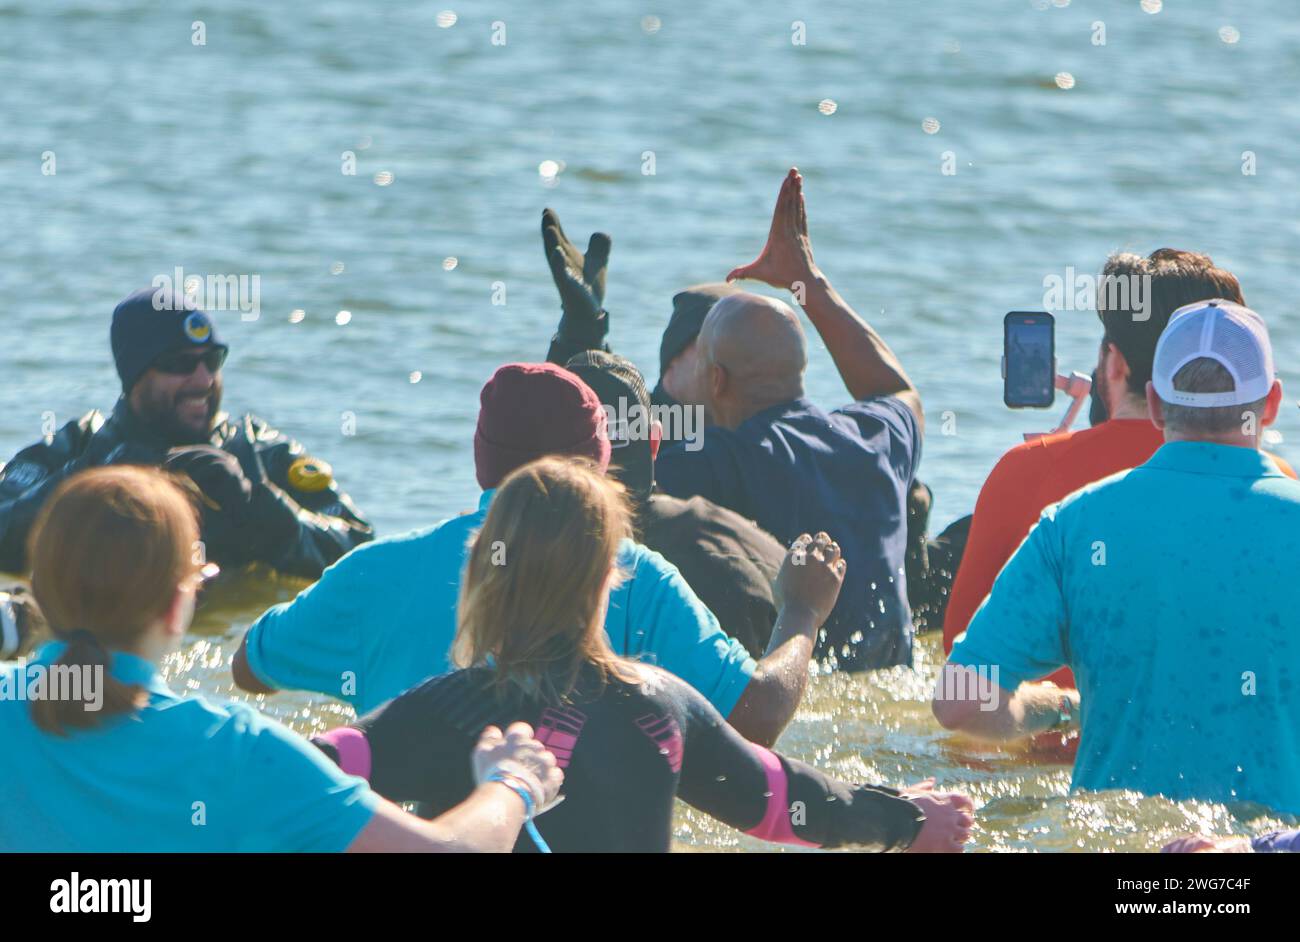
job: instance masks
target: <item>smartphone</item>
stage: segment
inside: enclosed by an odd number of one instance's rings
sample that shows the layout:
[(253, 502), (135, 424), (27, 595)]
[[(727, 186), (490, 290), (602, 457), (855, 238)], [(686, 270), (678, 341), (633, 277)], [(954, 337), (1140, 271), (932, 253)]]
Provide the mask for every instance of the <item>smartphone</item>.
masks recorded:
[(1011, 408), (1048, 408), (1054, 403), (1056, 369), (1054, 343), (1054, 317), (1044, 312), (1009, 312), (1004, 319), (1004, 352), (1002, 362), (1002, 373), (1004, 381), (1004, 403)]

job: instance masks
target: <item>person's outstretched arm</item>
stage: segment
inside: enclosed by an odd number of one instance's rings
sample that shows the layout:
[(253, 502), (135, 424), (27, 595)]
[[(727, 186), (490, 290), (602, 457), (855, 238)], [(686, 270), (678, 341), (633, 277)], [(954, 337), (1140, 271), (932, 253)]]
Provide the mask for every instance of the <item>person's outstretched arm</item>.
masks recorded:
[(665, 677), (665, 692), (679, 702), (684, 729), (678, 796), (687, 803), (729, 825), (763, 840), (800, 846), (830, 848), (853, 846), (880, 852), (923, 851), (960, 852), (973, 824), (973, 805), (965, 794), (934, 792), (929, 781), (905, 792), (882, 786), (848, 784), (836, 780), (803, 763), (744, 740), (698, 693), (674, 678)]
[(1053, 507), (1049, 507), (994, 582), (990, 595), (975, 614), (963, 640), (955, 644), (937, 683), (931, 709), (944, 728), (995, 741), (1021, 738), (1043, 732), (1072, 730), (1079, 725), (1080, 693), (1035, 681), (1068, 664), (1066, 645), (1068, 618), (1060, 582), (1062, 542)]
[(470, 852), (507, 853), (511, 851), (525, 820), (523, 799), (500, 782), (478, 787), (463, 803), (431, 821), (426, 821), (387, 801), (379, 803), (370, 821), (346, 849), (346, 853), (459, 853)]
[(1078, 729), (1080, 696), (1077, 690), (1060, 688), (1050, 683), (1023, 683), (1013, 691), (994, 684), (991, 690), (987, 679), (972, 667), (949, 663), (941, 671), (932, 705), (934, 714), (943, 727), (994, 742), (1020, 739), (1048, 732), (1070, 732)]
[(546, 208), (542, 217), (542, 238), (548, 265), (561, 300), (562, 317), (547, 354), (547, 361), (562, 367), (574, 356), (588, 349), (609, 351), (609, 347), (605, 340), (609, 327), (609, 315), (603, 308), (608, 261), (611, 245), (611, 238), (603, 232), (592, 233), (585, 257), (566, 236), (554, 211)]
[(496, 727), (488, 727), (482, 734), (472, 758), (477, 788), (461, 803), (431, 821), (425, 821), (386, 801), (379, 805), (369, 823), (346, 850), (350, 853), (381, 852), (510, 852), (530, 810), (540, 811), (553, 802), (564, 779), (551, 753), (533, 737), (533, 730), (524, 723), (515, 723), (503, 734)]
[(773, 216), (767, 243), (755, 261), (730, 271), (726, 280), (753, 279), (792, 291), (825, 343), (847, 388), (855, 401), (881, 396), (896, 396), (910, 408), (923, 432), (924, 418), (920, 395), (891, 349), (874, 329), (860, 317), (836, 291), (814, 261), (809, 237), (801, 174), (793, 167), (783, 182)]
[(256, 619), (244, 635), (232, 661), (232, 675), (237, 687), (252, 694), (266, 694), (281, 689), (310, 690), (341, 698), (346, 677), (354, 678), (364, 662), (361, 656), (363, 634), (373, 623), (373, 608), (368, 602), (380, 566), (371, 562), (374, 553), (382, 544), (371, 543), (344, 557), (323, 572), (320, 579), (299, 593), (293, 600), (273, 606)]
[(781, 605), (768, 648), (728, 720), (746, 739), (768, 746), (773, 745), (797, 710), (806, 689), (816, 634), (833, 609), (843, 582), (847, 564), (841, 559), (839, 546), (825, 533), (818, 533), (816, 539), (804, 534), (796, 540), (787, 554), (777, 578), (777, 587)]

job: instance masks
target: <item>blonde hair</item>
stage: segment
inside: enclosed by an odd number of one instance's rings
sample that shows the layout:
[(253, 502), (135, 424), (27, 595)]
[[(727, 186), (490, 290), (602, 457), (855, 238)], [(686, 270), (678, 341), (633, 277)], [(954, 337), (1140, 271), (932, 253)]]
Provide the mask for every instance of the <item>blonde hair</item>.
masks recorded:
[(132, 466), (107, 466), (77, 474), (61, 484), (43, 507), (29, 540), (33, 593), (54, 634), (69, 641), (55, 664), (103, 670), (103, 701), (98, 710), (88, 709), (83, 698), (34, 700), (31, 709), (34, 723), (47, 734), (66, 735), (72, 728), (91, 729), (113, 715), (132, 713), (144, 704), (147, 695), (139, 685), (127, 685), (109, 675), (110, 648), (128, 649), (150, 626), (168, 612), (180, 584), (198, 570), (193, 548), (199, 537), (196, 509), (186, 493), (162, 471)]
[(623, 488), (585, 459), (546, 457), (515, 470), (499, 485), (482, 528), (472, 541), (458, 606), (458, 630), (451, 654), (457, 667), (492, 666), (499, 694), (514, 686), (525, 694), (556, 706), (566, 700), (573, 692), (585, 668), (593, 668), (601, 685), (613, 677), (635, 684), (641, 679), (636, 667), (613, 654), (605, 635), (603, 615), (620, 544), (631, 532), (630, 513)]

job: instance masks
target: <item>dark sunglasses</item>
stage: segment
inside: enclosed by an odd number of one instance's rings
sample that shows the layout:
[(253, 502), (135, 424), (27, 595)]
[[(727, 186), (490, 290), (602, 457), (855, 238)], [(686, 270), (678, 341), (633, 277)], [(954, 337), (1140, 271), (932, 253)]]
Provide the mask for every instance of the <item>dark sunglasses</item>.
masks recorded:
[(224, 346), (214, 346), (197, 355), (182, 353), (165, 354), (156, 359), (150, 367), (166, 374), (187, 376), (193, 374), (200, 364), (204, 364), (210, 373), (215, 373), (220, 370), (226, 359), (229, 350)]

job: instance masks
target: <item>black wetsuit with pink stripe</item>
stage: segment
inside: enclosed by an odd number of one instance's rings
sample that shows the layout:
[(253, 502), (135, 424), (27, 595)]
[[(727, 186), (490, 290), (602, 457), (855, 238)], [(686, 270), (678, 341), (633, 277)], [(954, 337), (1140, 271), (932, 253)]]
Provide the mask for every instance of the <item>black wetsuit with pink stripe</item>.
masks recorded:
[[(493, 690), (489, 669), (465, 669), (430, 679), (362, 718), (354, 726), (337, 729), (313, 741), (346, 771), (366, 777), (377, 792), (395, 802), (421, 802), (438, 814), (463, 801), (473, 789), (470, 753), (483, 728), (523, 721), (532, 725), (565, 770), (564, 801), (537, 820), (537, 827), (554, 852), (664, 852), (670, 849), (674, 796), (731, 826), (768, 841), (829, 848), (850, 845), (878, 851), (904, 851), (916, 837), (924, 817), (917, 806), (886, 787), (843, 784), (798, 761), (783, 757), (743, 739), (698, 692), (673, 675), (639, 665), (645, 683), (582, 684), (564, 707), (545, 707), (522, 696)], [(515, 850), (533, 850), (532, 842), (522, 834)]]

